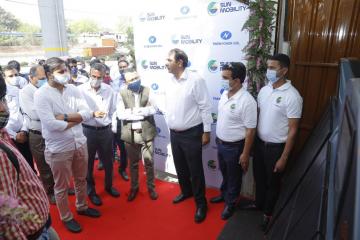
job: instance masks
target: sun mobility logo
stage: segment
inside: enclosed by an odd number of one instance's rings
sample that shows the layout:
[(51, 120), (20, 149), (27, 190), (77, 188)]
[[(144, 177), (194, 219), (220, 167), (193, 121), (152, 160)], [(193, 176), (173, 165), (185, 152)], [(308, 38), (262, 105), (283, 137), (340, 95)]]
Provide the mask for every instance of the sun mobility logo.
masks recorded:
[(172, 43), (175, 44), (179, 44), (179, 43), (183, 45), (188, 45), (201, 44), (203, 40), (204, 39), (198, 38), (193, 38), (188, 34), (181, 34), (180, 36), (178, 35), (173, 35), (171, 38)]
[(165, 65), (161, 65), (156, 62), (158, 61), (152, 61), (142, 60), (141, 63), (142, 68), (145, 70), (149, 69), (150, 70), (162, 70), (166, 69), (166, 66)]
[(161, 148), (155, 148), (154, 151), (155, 154), (158, 155), (165, 157), (169, 157), (170, 155), (162, 150)]
[(213, 45), (217, 46), (218, 45), (238, 45), (240, 44), (239, 41), (231, 41), (231, 39), (233, 35), (230, 31), (222, 31), (219, 35), (219, 36), (222, 40), (214, 42), (213, 41)]
[(212, 59), (208, 62), (208, 70), (213, 73), (217, 72), (218, 68), (218, 65), (216, 60)]
[(139, 16), (139, 20), (142, 22), (149, 21), (151, 22), (164, 20), (165, 19), (165, 15), (157, 15), (153, 12), (146, 13), (142, 12)]
[(208, 160), (207, 166), (209, 167), (207, 168), (213, 171), (215, 171), (217, 168), (216, 161), (214, 160)]
[(213, 124), (216, 124), (218, 116), (218, 114), (216, 113), (211, 113), (213, 121)]
[(153, 35), (152, 35), (147, 38), (149, 39), (147, 39), (149, 44), (145, 45), (144, 44), (144, 48), (153, 48), (162, 47), (162, 45), (160, 44), (156, 44), (157, 40), (157, 38)]
[(215, 2), (210, 2), (208, 5), (207, 9), (208, 13), (210, 16), (214, 16), (218, 14), (224, 14), (233, 12), (244, 11), (248, 8), (246, 5), (233, 6), (232, 3), (233, 2), (219, 2), (221, 3)]

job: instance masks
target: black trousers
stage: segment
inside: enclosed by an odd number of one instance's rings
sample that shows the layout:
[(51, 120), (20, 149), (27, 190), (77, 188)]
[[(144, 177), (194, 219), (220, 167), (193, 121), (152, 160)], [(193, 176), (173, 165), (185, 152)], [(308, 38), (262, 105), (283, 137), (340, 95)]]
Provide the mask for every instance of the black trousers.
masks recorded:
[(30, 150), (29, 141), (27, 141), (24, 143), (19, 143), (15, 141), (13, 141), (15, 144), (20, 153), (21, 153), (27, 162), (34, 171), (35, 172), (34, 164), (32, 155)]
[(121, 138), (121, 131), (122, 121), (118, 119), (117, 120), (117, 131), (114, 135), (113, 147), (114, 155), (115, 157), (115, 152), (117, 151), (117, 147), (119, 147), (120, 153), (120, 163), (119, 167), (120, 171), (125, 171), (127, 167), (128, 163), (127, 158), (127, 153), (125, 145), (125, 143)]
[(174, 162), (178, 178), (181, 191), (184, 195), (194, 195), (195, 201), (198, 207), (206, 206), (205, 189), (205, 180), (202, 159), (202, 143), (203, 125), (201, 124), (185, 131), (179, 132), (174, 131), (170, 129), (170, 138)]
[(95, 155), (97, 151), (100, 161), (103, 163), (105, 172), (105, 189), (109, 189), (112, 187), (113, 167), (113, 154), (112, 147), (113, 137), (113, 133), (110, 128), (98, 130), (83, 127), (84, 134), (87, 138), (88, 160), (87, 186), (87, 191), (88, 195), (96, 194), (95, 186), (95, 182), (93, 176), (93, 172)]
[(280, 192), (281, 184), (283, 173), (278, 173), (273, 171), (277, 161), (281, 156), (285, 147), (285, 143), (280, 144), (272, 143), (264, 143), (261, 139), (257, 138), (255, 142), (255, 149), (253, 169), (256, 186), (256, 204), (258, 208), (262, 210), (267, 216), (271, 216)]

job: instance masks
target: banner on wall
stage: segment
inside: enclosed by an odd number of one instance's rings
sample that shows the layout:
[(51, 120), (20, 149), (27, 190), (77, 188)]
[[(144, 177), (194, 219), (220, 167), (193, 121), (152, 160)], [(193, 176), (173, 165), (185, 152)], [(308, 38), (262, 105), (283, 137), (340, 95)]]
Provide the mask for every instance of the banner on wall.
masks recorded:
[[(137, 69), (142, 79), (143, 84), (150, 87), (160, 108), (163, 102), (163, 89), (165, 81), (169, 80), (171, 76), (164, 65), (170, 49), (179, 48), (185, 51), (189, 58), (189, 69), (196, 71), (205, 79), (212, 102), (212, 115), (214, 121), (212, 125), (211, 142), (203, 150), (203, 162), (206, 184), (210, 186), (219, 187), (222, 180), (217, 159), (217, 151), (215, 140), (218, 101), (224, 88), (221, 76), (221, 69), (224, 64), (234, 61), (240, 61), (245, 63), (243, 50), (249, 39), (248, 32), (240, 30), (250, 14), (247, 5), (234, 1), (212, 1), (200, 0), (196, 1), (168, 0), (166, 1), (155, 1), (144, 8), (133, 18), (135, 50)], [(176, 174), (172, 156), (168, 128), (163, 114), (160, 110), (155, 116), (158, 134), (155, 140), (154, 151), (155, 168), (172, 174)]]

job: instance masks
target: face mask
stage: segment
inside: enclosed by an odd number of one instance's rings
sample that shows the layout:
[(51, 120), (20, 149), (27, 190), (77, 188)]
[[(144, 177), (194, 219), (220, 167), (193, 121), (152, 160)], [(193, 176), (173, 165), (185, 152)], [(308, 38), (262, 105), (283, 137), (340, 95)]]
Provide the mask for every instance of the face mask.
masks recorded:
[(20, 77), (18, 76), (13, 76), (15, 77), (8, 78), (8, 83), (13, 86), (19, 86)]
[(47, 79), (45, 78), (43, 79), (39, 79), (36, 84), (35, 86), (38, 88), (39, 88), (45, 84), (46, 82), (47, 84)]
[(228, 80), (222, 80), (222, 85), (221, 83), (222, 89), (227, 90), (229, 90), (230, 89), (229, 82)]
[(76, 76), (77, 75), (78, 69), (76, 67), (72, 67), (71, 70), (71, 74), (72, 76)]
[(69, 74), (58, 74), (54, 75), (54, 81), (58, 83), (63, 85), (67, 83), (68, 83), (68, 82), (70, 78)]
[(279, 80), (281, 78), (276, 76), (277, 75), (277, 71), (275, 70), (273, 70), (267, 69), (266, 76), (269, 81), (273, 84)]
[(79, 70), (80, 70), (84, 69), (82, 65), (78, 65), (77, 68)]
[(7, 110), (6, 112), (0, 112), (0, 129), (4, 128), (7, 124), (9, 119), (10, 114)]
[(101, 79), (97, 80), (99, 79), (91, 79), (90, 82), (91, 87), (96, 88), (100, 86), (103, 80)]
[(141, 85), (141, 79), (138, 79), (128, 84), (128, 89), (134, 92), (139, 92)]

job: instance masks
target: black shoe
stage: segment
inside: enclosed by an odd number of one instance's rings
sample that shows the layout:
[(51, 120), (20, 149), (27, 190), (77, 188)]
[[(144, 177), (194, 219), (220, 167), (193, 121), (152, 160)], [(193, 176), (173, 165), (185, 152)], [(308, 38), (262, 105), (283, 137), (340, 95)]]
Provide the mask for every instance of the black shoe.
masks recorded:
[(75, 219), (72, 219), (68, 221), (63, 221), (63, 222), (65, 226), (70, 232), (77, 233), (81, 232), (82, 229), (80, 225)]
[(100, 212), (98, 210), (91, 208), (87, 208), (86, 210), (78, 211), (76, 212), (80, 215), (86, 216), (94, 218), (97, 218), (101, 216)]
[(115, 188), (111, 187), (110, 189), (106, 189), (106, 192), (113, 197), (117, 198), (118, 196), (119, 198), (120, 194)]
[(68, 195), (71, 196), (75, 195), (75, 192), (74, 187), (73, 189), (72, 187), (68, 189)]
[(194, 219), (196, 223), (200, 223), (205, 220), (207, 212), (207, 207), (205, 206), (206, 207), (202, 206), (204, 207), (198, 207), (196, 210), (195, 217)]
[(103, 164), (100, 160), (97, 166), (97, 169), (101, 171), (102, 169), (103, 171)]
[(123, 170), (119, 169), (119, 173), (123, 180), (128, 181), (129, 181), (129, 178), (125, 170)]
[(193, 195), (185, 195), (181, 193), (180, 195), (176, 196), (173, 200), (173, 204), (176, 204), (181, 202), (187, 199), (188, 198), (189, 198)]
[(271, 216), (268, 216), (264, 214), (263, 217), (262, 223), (260, 225), (262, 231), (265, 232), (270, 222), (271, 218)]
[(131, 189), (127, 199), (127, 201), (133, 201), (136, 197), (139, 189), (138, 188), (136, 189)]
[(232, 216), (234, 212), (235, 208), (231, 206), (225, 205), (225, 207), (221, 215), (221, 219), (226, 220)]
[(147, 191), (149, 192), (150, 199), (155, 200), (156, 200), (158, 199), (158, 195), (155, 190), (151, 190)]
[(101, 206), (102, 205), (102, 201), (100, 197), (96, 194), (92, 194), (88, 196), (91, 203), (97, 206)]
[(213, 203), (219, 203), (224, 202), (224, 199), (222, 195), (220, 195), (215, 197), (214, 197), (210, 199), (210, 202)]

